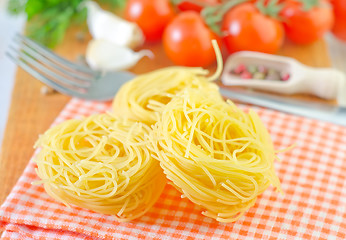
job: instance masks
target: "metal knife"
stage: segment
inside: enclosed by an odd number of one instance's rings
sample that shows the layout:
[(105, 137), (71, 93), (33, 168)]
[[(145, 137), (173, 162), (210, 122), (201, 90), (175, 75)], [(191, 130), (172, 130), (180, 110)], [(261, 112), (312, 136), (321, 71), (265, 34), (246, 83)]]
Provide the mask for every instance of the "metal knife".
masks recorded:
[(342, 106), (336, 106), (320, 103), (300, 101), (299, 100), (276, 96), (244, 89), (239, 89), (231, 90), (220, 86), (220, 91), (223, 96), (232, 99), (245, 103), (252, 104), (276, 110), (288, 113), (325, 121), (344, 126), (346, 127), (346, 107)]

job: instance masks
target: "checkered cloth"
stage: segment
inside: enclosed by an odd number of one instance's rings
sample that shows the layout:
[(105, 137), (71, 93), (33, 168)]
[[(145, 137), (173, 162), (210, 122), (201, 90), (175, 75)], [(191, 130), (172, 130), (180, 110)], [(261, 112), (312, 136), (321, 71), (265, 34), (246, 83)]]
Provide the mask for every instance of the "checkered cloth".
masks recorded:
[[(280, 154), (281, 161), (275, 163), (275, 167), (282, 184), (285, 195), (277, 194), (271, 186), (258, 199), (256, 203), (241, 219), (234, 223), (219, 223), (212, 219), (199, 214), (202, 210), (185, 198), (181, 199), (180, 195), (172, 186), (167, 185), (161, 197), (148, 213), (136, 220), (126, 223), (118, 223), (112, 216), (100, 214), (77, 207), (68, 208), (49, 197), (44, 191), (44, 187), (30, 184), (38, 179), (34, 171), (35, 163), (30, 162), (16, 185), (0, 209), (0, 225), (4, 232), (2, 238), (7, 239), (135, 239), (141, 238), (172, 239), (271, 239), (346, 239), (346, 128), (339, 126), (273, 111), (265, 109), (256, 108), (265, 124), (269, 129), (275, 145), (276, 149), (284, 148), (296, 142), (296, 147), (292, 150)], [(55, 123), (68, 119), (105, 111), (111, 108), (109, 104), (90, 102), (73, 99), (62, 112)]]

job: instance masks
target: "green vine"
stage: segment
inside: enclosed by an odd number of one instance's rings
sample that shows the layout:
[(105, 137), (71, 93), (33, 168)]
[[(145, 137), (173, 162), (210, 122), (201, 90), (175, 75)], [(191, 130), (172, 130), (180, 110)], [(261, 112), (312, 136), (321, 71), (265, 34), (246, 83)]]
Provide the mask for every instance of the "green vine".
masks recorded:
[(188, 3), (192, 3), (199, 6), (203, 8), (208, 6), (210, 5), (206, 3), (201, 1), (195, 0), (170, 0), (171, 3), (176, 6), (177, 5), (181, 3), (185, 3), (184, 2)]
[(283, 7), (283, 4), (279, 4), (279, 0), (269, 0), (266, 5), (265, 0), (261, 0), (256, 3), (256, 5), (257, 9), (263, 14), (270, 17), (277, 19), (279, 19), (279, 14)]
[(221, 23), (225, 14), (232, 8), (242, 3), (248, 2), (250, 0), (229, 0), (224, 3), (214, 6), (210, 6), (206, 7), (201, 11), (201, 15), (205, 21), (205, 22), (209, 27), (209, 28), (217, 34), (221, 36), (222, 35), (221, 28)]
[(297, 0), (303, 4), (303, 11), (308, 11), (312, 9), (314, 7), (319, 6), (320, 2), (320, 0)]

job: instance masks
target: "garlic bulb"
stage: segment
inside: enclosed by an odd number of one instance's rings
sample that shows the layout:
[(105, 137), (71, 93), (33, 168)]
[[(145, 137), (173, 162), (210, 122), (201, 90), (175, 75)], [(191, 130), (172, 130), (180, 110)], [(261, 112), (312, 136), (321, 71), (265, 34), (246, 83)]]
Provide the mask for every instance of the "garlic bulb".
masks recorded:
[(114, 71), (127, 69), (135, 65), (139, 60), (145, 56), (152, 58), (154, 54), (148, 50), (143, 50), (135, 52), (129, 48), (122, 46), (120, 46), (108, 41), (99, 39), (100, 40), (91, 40), (88, 45), (86, 52), (86, 60), (90, 67), (95, 70), (104, 71)]
[(93, 39), (101, 39), (106, 40), (114, 44), (121, 46), (125, 46), (133, 49), (143, 44), (144, 40), (144, 36), (143, 33), (137, 24), (127, 21), (123, 19), (108, 11), (103, 10), (98, 4), (92, 1), (87, 1), (85, 4), (87, 8), (88, 12), (87, 21), (88, 27)]

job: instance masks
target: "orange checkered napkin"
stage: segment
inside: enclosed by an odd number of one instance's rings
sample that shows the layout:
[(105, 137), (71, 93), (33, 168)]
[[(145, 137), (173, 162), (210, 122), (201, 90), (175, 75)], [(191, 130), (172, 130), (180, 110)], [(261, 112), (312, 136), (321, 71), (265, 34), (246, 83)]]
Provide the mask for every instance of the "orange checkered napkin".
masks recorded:
[[(4, 230), (3, 239), (136, 239), (140, 238), (173, 239), (272, 239), (346, 239), (346, 128), (340, 126), (260, 108), (256, 108), (270, 132), (277, 149), (284, 148), (296, 142), (295, 149), (280, 154), (281, 161), (275, 163), (275, 167), (282, 184), (285, 195), (277, 194), (271, 187), (260, 195), (256, 203), (241, 219), (234, 223), (219, 223), (200, 214), (201, 209), (193, 204), (187, 199), (181, 199), (180, 195), (172, 186), (167, 185), (161, 197), (148, 213), (136, 220), (126, 223), (118, 223), (112, 216), (95, 213), (91, 211), (77, 207), (69, 208), (49, 197), (44, 191), (43, 187), (30, 184), (38, 179), (34, 171), (35, 163), (30, 162), (16, 185), (0, 209), (0, 226)], [(68, 119), (105, 111), (110, 108), (109, 104), (90, 102), (74, 99), (65, 108), (57, 119), (56, 123)]]

